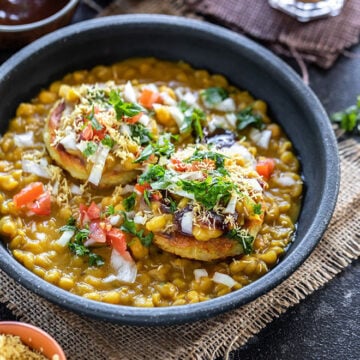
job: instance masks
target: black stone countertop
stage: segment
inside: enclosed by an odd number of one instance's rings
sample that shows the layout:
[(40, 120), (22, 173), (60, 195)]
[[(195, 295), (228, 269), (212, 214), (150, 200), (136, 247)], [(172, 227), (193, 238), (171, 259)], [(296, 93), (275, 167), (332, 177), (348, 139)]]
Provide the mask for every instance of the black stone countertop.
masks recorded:
[[(292, 308), (275, 320), (249, 341), (246, 345), (230, 354), (230, 360), (245, 360), (249, 359), (264, 360), (308, 360), (312, 359), (341, 360), (360, 359), (360, 260), (356, 260), (341, 273), (323, 287)], [(328, 113), (335, 112), (355, 103), (357, 95), (360, 95), (360, 43), (352, 49), (352, 54), (357, 54), (357, 58), (343, 57), (329, 70), (322, 70), (313, 66), (309, 66), (310, 85), (319, 98)], [(81, 3), (74, 17), (73, 22), (89, 19), (95, 16), (96, 12), (85, 5)], [(0, 320), (13, 320), (17, 318), (0, 303)], [(0, 61), (4, 61), (10, 54), (6, 52), (0, 52)], [(97, 0), (97, 5), (104, 6), (112, 1), (107, 0)], [(286, 60), (297, 72), (298, 70), (297, 64), (290, 60)]]

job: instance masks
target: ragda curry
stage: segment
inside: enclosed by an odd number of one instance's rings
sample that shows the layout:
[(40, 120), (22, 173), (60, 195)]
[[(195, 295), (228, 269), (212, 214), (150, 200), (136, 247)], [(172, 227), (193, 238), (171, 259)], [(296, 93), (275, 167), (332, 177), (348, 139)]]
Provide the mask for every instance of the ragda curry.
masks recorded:
[(44, 89), (30, 102), (20, 104), (7, 132), (0, 138), (0, 232), (12, 255), (27, 268), (45, 280), (72, 293), (94, 300), (117, 304), (147, 307), (180, 305), (207, 300), (241, 288), (261, 277), (277, 264), (293, 237), (301, 200), (303, 183), (298, 160), (291, 144), (281, 128), (268, 117), (266, 103), (231, 85), (223, 76), (195, 69), (183, 62), (176, 63), (150, 58), (138, 58), (69, 74)]

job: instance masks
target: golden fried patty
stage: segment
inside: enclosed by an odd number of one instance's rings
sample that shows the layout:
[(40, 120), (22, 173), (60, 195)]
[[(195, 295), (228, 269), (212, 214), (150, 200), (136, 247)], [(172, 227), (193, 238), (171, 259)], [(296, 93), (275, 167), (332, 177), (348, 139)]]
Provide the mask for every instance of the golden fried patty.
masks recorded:
[[(46, 121), (44, 132), (44, 142), (49, 153), (53, 160), (73, 177), (80, 180), (86, 181), (88, 180), (92, 170), (96, 163), (89, 160), (80, 149), (76, 149), (75, 147), (67, 148), (61, 141), (57, 141), (57, 132), (62, 127), (63, 113), (66, 111), (71, 111), (71, 105), (67, 104), (63, 99), (52, 108)], [(124, 161), (113, 161), (114, 157), (109, 157), (106, 159), (105, 166), (102, 172), (100, 183), (95, 185), (104, 186), (112, 186), (120, 184), (126, 184), (133, 181), (139, 173), (136, 169), (139, 165), (131, 163), (135, 158), (134, 154), (129, 152), (128, 157), (127, 165), (124, 165)], [(74, 133), (75, 141), (78, 134)]]

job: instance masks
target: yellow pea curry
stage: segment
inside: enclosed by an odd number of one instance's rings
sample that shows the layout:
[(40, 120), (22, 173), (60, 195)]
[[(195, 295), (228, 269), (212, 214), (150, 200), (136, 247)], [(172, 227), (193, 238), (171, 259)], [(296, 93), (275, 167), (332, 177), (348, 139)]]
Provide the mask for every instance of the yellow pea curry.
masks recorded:
[(299, 163), (291, 143), (279, 125), (269, 120), (266, 103), (231, 85), (223, 76), (195, 69), (183, 62), (170, 62), (152, 58), (135, 58), (107, 66), (98, 66), (90, 70), (76, 71), (53, 83), (29, 102), (20, 104), (7, 132), (0, 138), (0, 233), (13, 256), (27, 268), (45, 280), (72, 293), (94, 300), (115, 304), (149, 307), (181, 305), (208, 300), (241, 288), (261, 277), (277, 264), (293, 237), (301, 202), (303, 184)]

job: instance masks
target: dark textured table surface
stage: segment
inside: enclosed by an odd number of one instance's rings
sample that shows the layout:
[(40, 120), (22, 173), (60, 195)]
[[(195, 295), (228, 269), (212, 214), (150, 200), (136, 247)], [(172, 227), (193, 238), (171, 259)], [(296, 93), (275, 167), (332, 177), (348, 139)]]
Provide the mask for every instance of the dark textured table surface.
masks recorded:
[[(360, 260), (356, 260), (334, 279), (288, 311), (270, 324), (241, 348), (231, 354), (231, 360), (247, 359), (298, 360), (308, 359), (349, 360), (360, 358)], [(310, 84), (329, 114), (355, 103), (356, 97), (360, 92), (360, 44), (351, 49), (353, 54), (357, 54), (357, 58), (350, 58), (342, 57), (331, 70), (323, 70), (309, 66)], [(97, 13), (86, 5), (81, 4), (74, 17), (74, 22), (92, 18)], [(0, 303), (0, 320), (16, 319), (17, 318)], [(5, 60), (11, 53), (0, 52), (0, 61)], [(98, 5), (103, 6), (110, 2), (106, 0), (96, 0)], [(292, 61), (286, 61), (298, 72), (297, 65)]]

